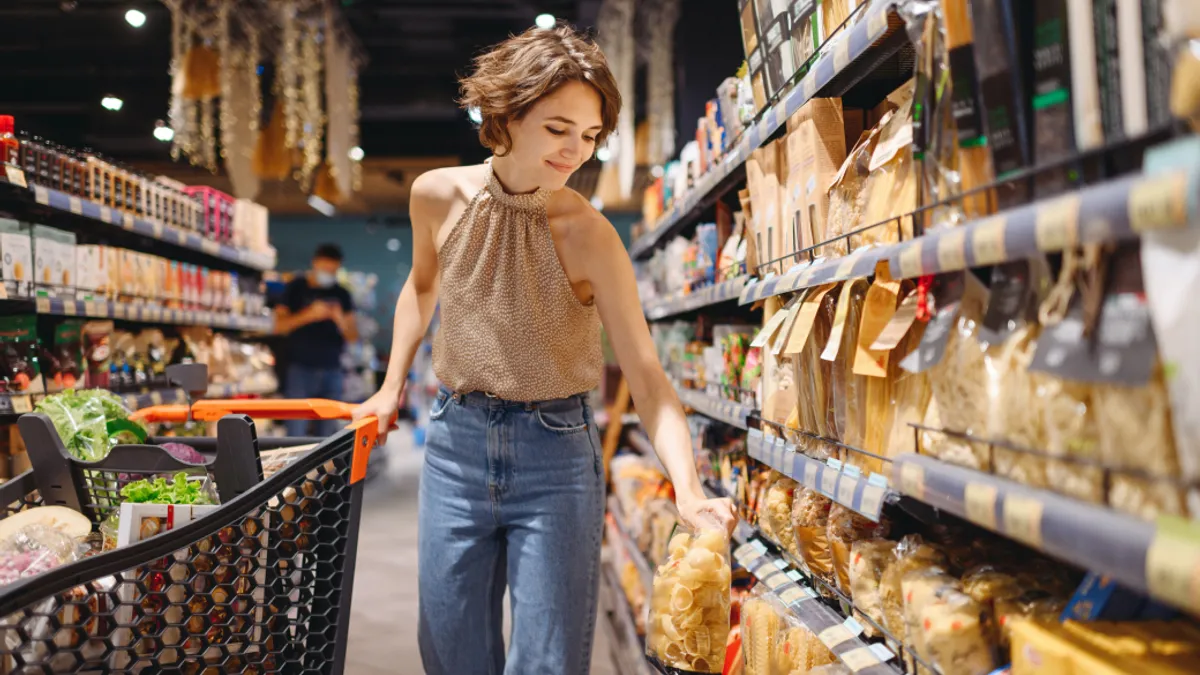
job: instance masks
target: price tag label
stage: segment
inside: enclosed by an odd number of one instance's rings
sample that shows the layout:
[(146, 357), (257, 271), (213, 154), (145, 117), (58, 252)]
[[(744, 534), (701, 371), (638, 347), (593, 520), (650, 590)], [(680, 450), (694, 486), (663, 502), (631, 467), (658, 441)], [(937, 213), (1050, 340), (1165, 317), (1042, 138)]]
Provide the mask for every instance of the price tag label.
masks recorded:
[(99, 210), (100, 214), (100, 220), (105, 223), (112, 224), (112, 213), (111, 208), (105, 206), (101, 206)]
[(845, 279), (851, 277), (855, 265), (861, 257), (861, 253), (854, 253), (843, 258), (835, 271), (835, 279)]
[(154, 221), (150, 223), (154, 238), (163, 239), (164, 225), (160, 222)]
[(802, 78), (802, 91), (805, 101), (811, 100), (815, 96), (816, 90), (815, 68)]
[(9, 183), (24, 188), (28, 187), (23, 171), (19, 168), (12, 166), (6, 166), (6, 176)]
[(832, 650), (837, 646), (847, 641), (854, 639), (855, 636), (843, 624), (839, 623), (829, 627), (819, 632), (817, 637), (825, 646)]
[(71, 300), (63, 300), (63, 314), (67, 316), (74, 316), (78, 314), (78, 310), (77, 303)]
[(853, 508), (854, 498), (859, 481), (848, 474), (844, 473), (843, 474), (837, 488), (837, 501), (843, 505)]
[(838, 479), (841, 472), (827, 465), (826, 465), (821, 475), (821, 492), (832, 498), (836, 498), (836, 491)]
[(866, 646), (848, 651), (839, 656), (843, 663), (853, 672), (858, 672), (865, 669), (879, 664), (880, 660), (869, 646)]
[(902, 247), (899, 256), (899, 274), (900, 278), (913, 278), (922, 276), (923, 272), (922, 257), (922, 240), (918, 239)]
[(45, 187), (38, 185), (34, 186), (35, 199), (36, 203), (43, 205), (49, 205), (49, 193)]
[(1009, 536), (1035, 548), (1040, 548), (1042, 544), (1041, 524), (1044, 507), (1043, 503), (1037, 499), (1015, 494), (1010, 494), (1005, 497), (1003, 505), (1004, 531)]
[(1167, 176), (1154, 176), (1140, 180), (1131, 189), (1129, 196), (1129, 217), (1132, 228), (1137, 232), (1159, 229), (1172, 229), (1184, 226), (1187, 222), (1187, 176), (1181, 172)]
[(774, 591), (790, 583), (785, 574), (777, 571), (775, 573), (771, 574), (764, 579), (763, 582), (768, 588)]
[(122, 219), (122, 227), (127, 230), (133, 230), (135, 226), (135, 220), (133, 216), (128, 213), (124, 213)]
[(220, 253), (221, 248), (219, 243), (208, 239), (203, 239), (201, 245), (203, 251), (212, 255), (216, 255)]
[(925, 496), (924, 471), (922, 466), (912, 463), (907, 462), (901, 465), (900, 488), (902, 492), (918, 500), (924, 500)]
[(759, 458), (759, 452), (763, 439), (763, 432), (759, 429), (750, 429), (748, 433), (747, 442), (747, 452), (752, 458), (757, 459)]
[(765, 544), (761, 541), (756, 539), (752, 541), (754, 548), (761, 553), (765, 554), (767, 550)]
[(1049, 201), (1038, 206), (1035, 218), (1035, 230), (1037, 249), (1044, 252), (1058, 252), (1074, 246), (1078, 240), (1078, 217), (1081, 200), (1079, 194), (1073, 194)]
[(994, 486), (977, 483), (969, 483), (965, 486), (964, 493), (965, 508), (967, 519), (989, 529), (997, 530), (996, 506), (997, 490)]
[(126, 318), (129, 312), (127, 306), (121, 303), (117, 303), (113, 305), (113, 316), (117, 318)]
[(881, 643), (872, 644), (870, 648), (882, 662), (886, 662), (895, 657), (895, 654), (885, 645)]
[(818, 476), (821, 465), (810, 458), (806, 458), (804, 466), (803, 484), (807, 487), (814, 490), (818, 489)]
[(51, 305), (49, 298), (41, 297), (36, 298), (36, 311), (39, 313), (49, 313)]
[(843, 33), (834, 45), (833, 55), (835, 72), (841, 72), (849, 65), (850, 59), (850, 43), (847, 33)]
[(32, 397), (27, 395), (21, 396), (12, 396), (10, 400), (12, 407), (14, 413), (22, 414), (32, 412)]
[(966, 268), (966, 230), (961, 227), (956, 227), (941, 234), (937, 239), (938, 270), (943, 272), (960, 270)]
[(153, 405), (161, 405), (163, 402), (162, 392), (158, 391), (152, 391), (150, 394), (150, 399)]
[(843, 623), (844, 626), (850, 631), (853, 636), (857, 637), (863, 633), (865, 629), (858, 620), (853, 617), (847, 617)]
[(787, 571), (786, 574), (790, 580), (797, 583), (801, 583), (803, 578), (802, 574), (797, 570), (792, 569)]
[(751, 553), (757, 551), (751, 543), (745, 543), (738, 547), (734, 551), (734, 556), (738, 561), (739, 563), (748, 557)]
[(188, 236), (186, 231), (181, 229), (176, 229), (175, 232), (176, 239), (179, 245), (184, 246), (188, 245)]
[(799, 586), (792, 585), (782, 591), (779, 595), (780, 599), (787, 605), (793, 605), (810, 598), (801, 590)]
[(1007, 222), (1005, 216), (994, 216), (983, 221), (976, 226), (972, 234), (972, 242), (975, 259), (974, 266), (993, 265), (1007, 260), (1005, 237)]
[(1147, 587), (1151, 594), (1157, 598), (1183, 604), (1193, 612), (1200, 612), (1200, 530), (1194, 524), (1177, 517), (1162, 517), (1158, 520), (1155, 535), (1147, 551), (1146, 561)]
[(73, 196), (68, 197), (68, 206), (71, 213), (78, 215), (82, 215), (82, 203), (79, 197)]
[(877, 519), (882, 509), (883, 503), (887, 493), (887, 487), (869, 480), (867, 484), (864, 486), (859, 511), (864, 514), (873, 519)]
[(775, 566), (782, 571), (787, 569), (788, 565), (787, 561), (781, 558), (776, 558), (774, 561)]

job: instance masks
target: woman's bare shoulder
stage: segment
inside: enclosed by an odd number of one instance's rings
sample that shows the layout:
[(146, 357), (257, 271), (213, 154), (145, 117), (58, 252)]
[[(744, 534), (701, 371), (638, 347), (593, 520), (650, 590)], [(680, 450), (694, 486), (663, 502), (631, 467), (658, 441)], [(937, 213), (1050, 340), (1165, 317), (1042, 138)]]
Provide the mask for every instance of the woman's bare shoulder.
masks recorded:
[(457, 205), (469, 202), (486, 182), (486, 165), (476, 165), (445, 167), (433, 169), (421, 174), (413, 181), (410, 191), (410, 207), (423, 213), (434, 214), (444, 214), (452, 210)]
[(565, 238), (584, 245), (609, 244), (615, 238), (619, 243), (619, 236), (609, 220), (585, 197), (571, 188), (563, 188), (553, 194), (547, 206), (547, 214), (549, 219), (560, 228)]

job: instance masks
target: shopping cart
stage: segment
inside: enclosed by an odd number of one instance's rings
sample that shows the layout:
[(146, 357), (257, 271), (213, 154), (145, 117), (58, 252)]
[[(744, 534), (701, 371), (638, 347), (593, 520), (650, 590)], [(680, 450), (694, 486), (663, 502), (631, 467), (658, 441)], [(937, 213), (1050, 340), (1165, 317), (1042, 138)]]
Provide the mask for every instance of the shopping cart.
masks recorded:
[(259, 450), (269, 443), (257, 438), (250, 416), (279, 419), (348, 419), (350, 405), (329, 401), (248, 400), (244, 401), (199, 401), (192, 405), (154, 407), (138, 413), (147, 421), (217, 420), (217, 434), (205, 464), (187, 464), (152, 445), (121, 445), (99, 462), (85, 462), (70, 456), (46, 415), (26, 414), (18, 422), (34, 468), (0, 486), (0, 518), (36, 505), (58, 504), (77, 509), (97, 525), (120, 505), (116, 486), (131, 475), (182, 471), (206, 472), (216, 485), (222, 504), (204, 517), (138, 543), (79, 560), (0, 589), (0, 673), (81, 673), (174, 672), (192, 674), (343, 673), (366, 465), (376, 440), (377, 420), (370, 418), (356, 421), (264, 480)]

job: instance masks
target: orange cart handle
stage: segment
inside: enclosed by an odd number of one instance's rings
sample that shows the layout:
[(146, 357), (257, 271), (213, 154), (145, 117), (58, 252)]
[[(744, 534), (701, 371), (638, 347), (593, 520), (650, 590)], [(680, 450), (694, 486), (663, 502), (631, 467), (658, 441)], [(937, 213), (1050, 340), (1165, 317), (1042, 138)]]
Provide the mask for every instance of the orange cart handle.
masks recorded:
[[(288, 420), (349, 420), (355, 406), (343, 402), (324, 399), (303, 399), (295, 400), (263, 399), (259, 400), (248, 399), (244, 400), (200, 400), (191, 405), (191, 419), (203, 422), (216, 421), (229, 414), (243, 414), (263, 419)], [(153, 406), (138, 410), (130, 417), (145, 422), (184, 422), (188, 420), (188, 405), (177, 404)]]

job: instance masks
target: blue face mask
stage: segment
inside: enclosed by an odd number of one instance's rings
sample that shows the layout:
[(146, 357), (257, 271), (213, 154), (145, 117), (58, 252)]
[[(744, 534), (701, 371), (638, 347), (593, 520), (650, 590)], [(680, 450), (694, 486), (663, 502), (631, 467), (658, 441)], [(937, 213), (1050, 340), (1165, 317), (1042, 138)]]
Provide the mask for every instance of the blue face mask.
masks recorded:
[(337, 280), (336, 274), (318, 270), (314, 272), (314, 280), (318, 287), (325, 288), (329, 288), (335, 285)]

